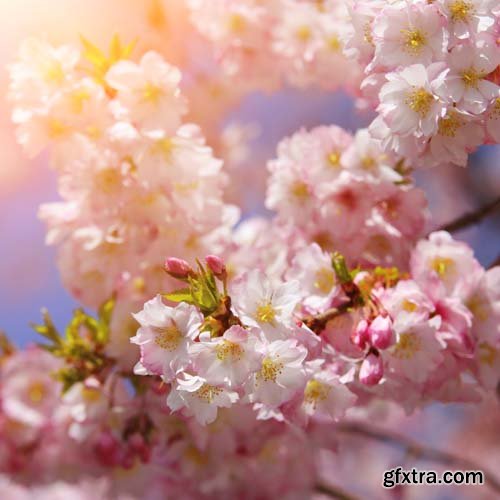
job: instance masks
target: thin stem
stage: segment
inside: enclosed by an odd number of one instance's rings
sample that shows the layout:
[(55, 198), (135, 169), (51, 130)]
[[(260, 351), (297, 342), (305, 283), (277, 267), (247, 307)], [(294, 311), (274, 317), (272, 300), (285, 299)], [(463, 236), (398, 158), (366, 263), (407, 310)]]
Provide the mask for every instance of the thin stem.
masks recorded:
[(437, 229), (450, 232), (455, 232), (481, 222), (485, 218), (500, 209), (500, 197), (496, 197), (498, 198), (474, 211), (465, 214)]
[(343, 314), (352, 306), (350, 302), (337, 308), (331, 308), (323, 313), (316, 315), (312, 316), (308, 316), (303, 319), (304, 324), (316, 333), (318, 334), (322, 332), (325, 328), (328, 322), (333, 319)]
[(409, 454), (417, 458), (460, 468), (467, 470), (482, 471), (484, 476), (485, 482), (492, 489), (500, 494), (500, 480), (492, 471), (473, 461), (459, 456), (449, 452), (441, 451), (419, 443), (405, 436), (389, 431), (371, 426), (363, 423), (353, 422), (346, 422), (338, 425), (336, 429), (341, 432), (366, 437), (383, 443), (390, 446), (404, 449)]
[(316, 492), (321, 493), (340, 500), (359, 500), (359, 497), (352, 494), (337, 486), (327, 485), (319, 482), (315, 489)]

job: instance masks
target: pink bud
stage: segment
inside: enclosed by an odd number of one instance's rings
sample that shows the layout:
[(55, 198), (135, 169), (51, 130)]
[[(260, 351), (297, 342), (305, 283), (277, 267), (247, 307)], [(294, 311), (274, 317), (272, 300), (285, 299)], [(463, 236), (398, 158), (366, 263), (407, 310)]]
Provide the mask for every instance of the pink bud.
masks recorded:
[(226, 268), (223, 260), (219, 257), (215, 255), (209, 255), (205, 257), (205, 261), (210, 270), (217, 276), (221, 276), (226, 272)]
[(379, 315), (373, 320), (368, 329), (368, 333), (370, 341), (373, 346), (378, 349), (386, 349), (393, 344), (394, 340), (394, 336), (392, 326), (392, 322), (389, 316), (383, 316)]
[(165, 269), (167, 273), (176, 278), (183, 279), (194, 273), (191, 267), (187, 261), (173, 257), (168, 257), (165, 262)]
[(364, 349), (369, 339), (368, 334), (368, 323), (365, 319), (361, 319), (354, 330), (351, 335), (351, 341), (357, 346), (362, 349)]
[(363, 361), (360, 370), (359, 375), (359, 379), (361, 383), (368, 386), (372, 386), (377, 384), (381, 379), (383, 375), (383, 363), (381, 357), (371, 352)]

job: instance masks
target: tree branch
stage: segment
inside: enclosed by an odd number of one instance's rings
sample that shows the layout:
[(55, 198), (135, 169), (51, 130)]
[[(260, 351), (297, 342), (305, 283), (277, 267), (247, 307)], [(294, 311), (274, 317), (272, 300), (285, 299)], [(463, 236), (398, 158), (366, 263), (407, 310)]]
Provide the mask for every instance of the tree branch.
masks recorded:
[(352, 494), (337, 486), (328, 485), (321, 483), (316, 486), (315, 491), (329, 496), (341, 500), (359, 500), (359, 498)]
[(492, 471), (473, 461), (459, 456), (449, 452), (441, 451), (419, 443), (403, 435), (357, 422), (346, 422), (337, 425), (336, 429), (343, 433), (361, 436), (375, 440), (390, 446), (403, 449), (416, 458), (430, 461), (467, 470), (483, 471), (485, 483), (492, 489), (500, 494), (500, 480)]
[(436, 229), (450, 232), (454, 232), (468, 227), (481, 222), (485, 218), (500, 209), (500, 197), (497, 197), (496, 199), (472, 212), (467, 213), (452, 221)]
[(340, 306), (337, 308), (331, 308), (323, 313), (317, 315), (313, 315), (303, 318), (303, 323), (313, 331), (318, 334), (322, 332), (325, 328), (328, 322), (336, 317), (341, 315), (348, 311), (351, 307), (353, 305), (349, 302), (344, 305)]

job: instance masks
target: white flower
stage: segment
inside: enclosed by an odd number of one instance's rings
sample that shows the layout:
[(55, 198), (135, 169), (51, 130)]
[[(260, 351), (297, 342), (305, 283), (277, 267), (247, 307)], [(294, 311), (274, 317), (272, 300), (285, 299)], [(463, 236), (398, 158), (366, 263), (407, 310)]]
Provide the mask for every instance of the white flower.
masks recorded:
[(342, 418), (345, 414), (346, 410), (353, 406), (357, 398), (339, 379), (337, 375), (327, 370), (322, 370), (317, 373), (308, 381), (304, 390), (304, 409), (308, 415), (314, 415), (329, 418), (335, 420)]
[(210, 383), (219, 384), (227, 383), (231, 387), (237, 387), (244, 383), (252, 373), (259, 369), (262, 354), (255, 351), (255, 345), (259, 338), (260, 329), (252, 328), (248, 330), (236, 325), (226, 330), (223, 336), (215, 339), (205, 338), (205, 333), (200, 336), (201, 341), (192, 345), (189, 350), (196, 371)]
[(171, 391), (167, 399), (167, 404), (172, 411), (176, 411), (181, 410), (187, 416), (193, 416), (202, 425), (206, 425), (214, 421), (217, 416), (217, 411), (219, 407), (223, 407), (227, 408), (238, 401), (239, 397), (237, 393), (229, 390), (224, 387), (209, 384), (204, 378), (184, 373), (182, 378), (177, 378), (175, 387)]
[(445, 21), (435, 6), (422, 3), (408, 2), (406, 6), (398, 4), (385, 8), (377, 18), (373, 26), (373, 36), (375, 47), (374, 64), (385, 68), (389, 67), (405, 66), (416, 63), (429, 64), (434, 61), (442, 60), (446, 53), (447, 43), (446, 31), (444, 27)]
[(196, 308), (185, 303), (181, 303), (175, 308), (169, 307), (163, 304), (161, 296), (157, 295), (154, 299), (146, 302), (142, 311), (133, 315), (141, 326), (135, 336), (131, 338), (131, 342), (139, 345), (141, 350), (141, 358), (137, 370), (143, 372), (143, 368), (149, 372), (164, 376), (166, 380), (171, 380), (177, 371), (185, 367), (189, 360), (188, 347), (199, 334), (199, 328), (202, 322), (202, 316)]
[(303, 305), (316, 311), (324, 306), (328, 306), (336, 289), (336, 279), (329, 255), (321, 250), (318, 244), (314, 243), (297, 252), (294, 257), (286, 275), (287, 280), (296, 280), (300, 282), (300, 292), (304, 298)]
[(387, 371), (397, 376), (403, 376), (415, 382), (420, 383), (424, 382), (430, 373), (436, 368), (443, 358), (441, 352), (444, 346), (440, 343), (436, 337), (436, 328), (438, 321), (431, 320), (413, 326), (407, 330), (397, 331), (397, 341), (393, 346), (386, 350), (380, 352), (387, 364)]
[(305, 384), (307, 375), (305, 371), (303, 362), (307, 355), (307, 349), (299, 344), (293, 339), (275, 341), (269, 344), (261, 342), (257, 347), (257, 351), (261, 352), (263, 356), (259, 370), (254, 375), (247, 388), (247, 393), (251, 402), (260, 403), (259, 407), (263, 407), (274, 409), (292, 398)]
[(118, 91), (117, 98), (122, 108), (117, 111), (118, 115), (122, 114), (138, 124), (141, 128), (149, 130), (162, 129), (172, 133), (180, 124), (181, 117), (186, 111), (186, 104), (180, 93), (179, 85), (181, 78), (181, 74), (179, 70), (165, 62), (160, 54), (150, 51), (143, 56), (139, 65), (129, 61), (120, 61), (110, 68), (106, 76), (106, 83)]
[(495, 21), (492, 10), (496, 0), (437, 0), (436, 4), (443, 12), (447, 17), (451, 27), (450, 31), (459, 39), (465, 39), (479, 32), (485, 31), (493, 25)]
[(272, 285), (264, 274), (257, 270), (253, 270), (244, 275), (241, 281), (233, 285), (234, 307), (244, 324), (260, 327), (269, 341), (285, 337), (288, 328), (293, 324), (293, 312), (300, 299), (299, 282), (291, 281), (276, 286)]
[(500, 87), (486, 78), (488, 74), (495, 70), (500, 62), (498, 47), (492, 37), (484, 35), (472, 43), (459, 45), (452, 50), (449, 59), (450, 70), (443, 83), (437, 89), (436, 93), (443, 98), (451, 100), (455, 103), (458, 110), (478, 114), (483, 113), (491, 102), (500, 95)]
[(430, 136), (436, 132), (439, 118), (444, 115), (446, 106), (436, 95), (436, 88), (441, 86), (445, 75), (442, 71), (445, 67), (440, 63), (434, 63), (427, 68), (420, 64), (411, 65), (398, 72), (386, 75), (387, 82), (382, 88), (379, 95), (381, 103), (377, 109), (381, 114), (386, 124), (392, 132), (404, 136), (414, 134), (418, 136)]

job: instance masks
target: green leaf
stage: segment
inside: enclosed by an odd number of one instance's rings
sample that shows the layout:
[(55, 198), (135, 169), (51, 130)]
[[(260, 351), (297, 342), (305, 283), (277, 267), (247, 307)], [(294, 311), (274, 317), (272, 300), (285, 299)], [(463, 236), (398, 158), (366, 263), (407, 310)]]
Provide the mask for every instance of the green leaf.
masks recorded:
[(183, 289), (176, 290), (172, 292), (167, 293), (163, 293), (162, 296), (166, 299), (177, 303), (181, 302), (185, 302), (192, 305), (196, 305), (191, 289), (192, 288), (181, 288)]

